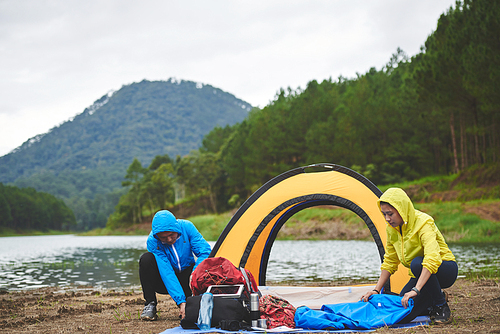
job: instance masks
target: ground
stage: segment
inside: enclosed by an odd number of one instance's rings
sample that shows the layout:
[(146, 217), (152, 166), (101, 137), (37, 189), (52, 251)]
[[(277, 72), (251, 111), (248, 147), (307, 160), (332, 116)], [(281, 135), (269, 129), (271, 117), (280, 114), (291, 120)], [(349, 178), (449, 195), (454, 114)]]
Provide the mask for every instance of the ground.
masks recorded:
[[(159, 296), (159, 320), (152, 322), (139, 320), (139, 313), (143, 306), (142, 293), (138, 290), (101, 292), (90, 288), (81, 288), (62, 291), (53, 287), (20, 292), (0, 293), (0, 333), (160, 333), (166, 329), (179, 326), (178, 309), (169, 296)], [(375, 332), (392, 334), (407, 333), (500, 333), (500, 280), (484, 279), (459, 279), (451, 288), (447, 289), (454, 318), (453, 322), (447, 325), (394, 329), (382, 328)]]

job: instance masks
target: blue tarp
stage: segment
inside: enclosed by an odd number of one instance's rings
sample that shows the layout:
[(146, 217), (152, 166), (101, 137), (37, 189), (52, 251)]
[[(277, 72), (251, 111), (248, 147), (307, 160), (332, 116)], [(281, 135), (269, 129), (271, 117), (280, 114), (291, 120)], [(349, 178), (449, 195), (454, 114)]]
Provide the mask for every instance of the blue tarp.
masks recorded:
[(294, 320), (297, 327), (307, 329), (321, 330), (330, 329), (357, 329), (361, 330), (372, 329), (395, 324), (409, 314), (413, 308), (413, 300), (409, 299), (409, 307), (405, 309), (401, 303), (401, 297), (397, 296), (380, 294), (371, 296), (368, 302), (362, 302), (333, 304), (323, 305), (321, 310), (314, 310), (304, 306), (297, 308)]

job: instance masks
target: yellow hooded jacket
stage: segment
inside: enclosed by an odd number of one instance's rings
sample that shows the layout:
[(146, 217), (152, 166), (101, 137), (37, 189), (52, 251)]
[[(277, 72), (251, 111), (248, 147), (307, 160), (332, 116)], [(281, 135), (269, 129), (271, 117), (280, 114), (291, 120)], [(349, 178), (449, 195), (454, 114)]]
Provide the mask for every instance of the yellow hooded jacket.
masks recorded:
[[(380, 210), (380, 203), (385, 202), (390, 204), (398, 211), (404, 222), (401, 227), (401, 232), (397, 229), (388, 224), (386, 228), (387, 238), (387, 244), (383, 262), (381, 266), (381, 270), (386, 270), (393, 274), (397, 269), (400, 262), (406, 267), (410, 268), (411, 261), (416, 257), (423, 256), (422, 266), (428, 269), (431, 274), (435, 274), (443, 261), (455, 261), (455, 258), (445, 242), (444, 238), (436, 226), (432, 217), (427, 214), (415, 209), (408, 195), (401, 188), (390, 188), (382, 195), (378, 201), (378, 205)], [(410, 269), (409, 271), (410, 276), (415, 277)]]

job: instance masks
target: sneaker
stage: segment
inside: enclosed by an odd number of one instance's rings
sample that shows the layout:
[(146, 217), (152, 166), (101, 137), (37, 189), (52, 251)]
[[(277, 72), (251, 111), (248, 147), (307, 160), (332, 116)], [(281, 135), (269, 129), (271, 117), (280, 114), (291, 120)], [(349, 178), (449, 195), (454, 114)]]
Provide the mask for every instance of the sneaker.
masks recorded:
[(446, 302), (450, 301), (449, 300), (449, 295), (447, 291), (443, 290), (441, 290), (443, 295), (444, 295)]
[(448, 303), (446, 303), (440, 306), (435, 306), (433, 307), (433, 311), (431, 315), (431, 320), (432, 320), (434, 324), (447, 324), (451, 322), (452, 320), (451, 311), (448, 305)]
[(140, 316), (141, 320), (146, 320), (153, 321), (157, 319), (157, 315), (156, 304), (153, 300), (153, 302), (151, 302), (147, 305), (144, 308)]

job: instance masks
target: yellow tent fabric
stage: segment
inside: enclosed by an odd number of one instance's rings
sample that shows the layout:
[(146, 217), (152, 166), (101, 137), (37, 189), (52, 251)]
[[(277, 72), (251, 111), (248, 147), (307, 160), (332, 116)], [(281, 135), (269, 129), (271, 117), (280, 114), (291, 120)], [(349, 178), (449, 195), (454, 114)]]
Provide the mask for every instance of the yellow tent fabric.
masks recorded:
[[(371, 232), (379, 251), (381, 262), (385, 251), (386, 235), (385, 231), (386, 223), (377, 206), (377, 199), (383, 194), (376, 186), (359, 173), (342, 166), (331, 164), (316, 164), (291, 170), (276, 177), (265, 184), (250, 197), (239, 209), (232, 218), (218, 239), (210, 256), (215, 257), (225, 257), (238, 267), (244, 267), (252, 272), (253, 276), (258, 280), (259, 285), (265, 285), (267, 265), (272, 245), (280, 228), (295, 213), (306, 208), (321, 205), (335, 205), (351, 210), (362, 218)], [(399, 292), (409, 279), (407, 271), (400, 265), (398, 271), (393, 275), (385, 288), (389, 291)]]

